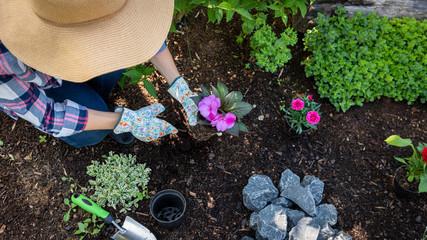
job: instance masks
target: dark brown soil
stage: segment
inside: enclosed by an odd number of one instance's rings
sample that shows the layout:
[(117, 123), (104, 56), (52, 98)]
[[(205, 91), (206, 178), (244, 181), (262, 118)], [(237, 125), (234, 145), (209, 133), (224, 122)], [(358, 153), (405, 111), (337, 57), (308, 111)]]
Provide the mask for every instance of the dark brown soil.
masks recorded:
[[(80, 186), (88, 186), (89, 177), (86, 173), (86, 166), (110, 151), (137, 155), (138, 162), (147, 164), (152, 170), (149, 186), (150, 196), (163, 189), (172, 188), (182, 192), (187, 200), (188, 207), (183, 224), (179, 228), (170, 231), (162, 229), (149, 214), (149, 200), (143, 200), (140, 207), (127, 214), (151, 230), (160, 239), (240, 239), (245, 235), (254, 237), (255, 233), (247, 227), (251, 212), (242, 205), (242, 191), (252, 173), (268, 175), (277, 184), (284, 169), (290, 169), (299, 176), (314, 175), (325, 183), (323, 203), (333, 204), (338, 209), (338, 223), (334, 228), (347, 232), (355, 239), (420, 239), (427, 223), (427, 198), (405, 199), (396, 197), (392, 188), (393, 173), (400, 165), (393, 157), (410, 155), (412, 150), (388, 146), (384, 141), (390, 135), (397, 134), (405, 138), (410, 138), (415, 142), (427, 142), (427, 106), (419, 103), (412, 105), (384, 98), (360, 107), (353, 107), (347, 113), (337, 112), (327, 99), (319, 99), (313, 78), (307, 78), (300, 62), (310, 54), (305, 52), (301, 41), (292, 49), (293, 58), (285, 67), (278, 84), (276, 75), (263, 72), (258, 69), (245, 69), (244, 65), (248, 62), (249, 50), (247, 41), (240, 45), (234, 41), (240, 30), (238, 21), (219, 25), (207, 24), (205, 13), (201, 12), (195, 20), (195, 11), (179, 33), (169, 34), (169, 45), (178, 67), (193, 89), (197, 90), (200, 84), (207, 85), (222, 81), (232, 90), (242, 91), (245, 100), (257, 107), (243, 119), (250, 131), (236, 138), (226, 134), (220, 137), (215, 136), (205, 142), (198, 142), (191, 138), (186, 131), (184, 115), (180, 105), (167, 94), (165, 81), (155, 73), (151, 79), (158, 89), (159, 100), (167, 109), (161, 116), (181, 130), (178, 134), (150, 143), (138, 142), (130, 148), (123, 148), (108, 138), (96, 146), (76, 149), (35, 129), (23, 120), (14, 121), (1, 112), (0, 139), (5, 144), (0, 149), (0, 239), (79, 239), (73, 234), (77, 227), (77, 222), (85, 219), (81, 212), (75, 214), (68, 223), (61, 220), (67, 209), (62, 200), (71, 196), (70, 183), (60, 180), (65, 176), (74, 178)], [(280, 105), (289, 103), (293, 95), (311, 93), (315, 100), (322, 104), (322, 114), (319, 129), (295, 138), (289, 137)], [(113, 99), (116, 103), (135, 109), (154, 103), (154, 99), (148, 96), (141, 86), (127, 86), (123, 93), (119, 88), (114, 92)], [(115, 230), (111, 227), (104, 227), (99, 235), (87, 239), (107, 239)], [(123, 221), (125, 215), (107, 208)], [(47, 142), (39, 143), (39, 136), (46, 136)]]

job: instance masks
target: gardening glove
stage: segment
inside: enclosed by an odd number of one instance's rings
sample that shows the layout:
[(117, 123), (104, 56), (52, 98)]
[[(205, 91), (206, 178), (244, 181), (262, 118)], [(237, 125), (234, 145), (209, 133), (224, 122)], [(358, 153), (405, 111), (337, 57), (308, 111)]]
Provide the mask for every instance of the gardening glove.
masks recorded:
[(197, 94), (192, 92), (189, 88), (187, 83), (182, 76), (179, 76), (169, 87), (167, 91), (177, 100), (182, 104), (186, 113), (188, 120), (190, 126), (195, 126), (197, 123), (197, 118), (198, 108), (195, 103), (191, 98), (192, 97), (197, 96)]
[(114, 112), (121, 112), (120, 119), (113, 131), (117, 134), (126, 132), (130, 132), (138, 139), (145, 142), (155, 141), (157, 138), (165, 136), (169, 134), (176, 134), (178, 131), (174, 126), (167, 122), (163, 120), (156, 118), (157, 115), (165, 110), (162, 104), (157, 103), (152, 105), (142, 108), (136, 111), (131, 110), (123, 107), (116, 108)]

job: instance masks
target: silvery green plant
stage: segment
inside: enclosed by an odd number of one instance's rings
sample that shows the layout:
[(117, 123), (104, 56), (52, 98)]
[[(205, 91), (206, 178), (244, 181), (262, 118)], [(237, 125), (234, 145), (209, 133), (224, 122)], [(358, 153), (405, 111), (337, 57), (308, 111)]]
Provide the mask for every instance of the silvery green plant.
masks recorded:
[(106, 205), (115, 209), (120, 206), (120, 212), (125, 213), (130, 210), (132, 206), (138, 207), (138, 201), (149, 197), (147, 193), (147, 185), (150, 179), (149, 176), (151, 169), (146, 167), (146, 164), (136, 164), (136, 156), (120, 154), (120, 155), (110, 152), (108, 156), (102, 156), (107, 159), (102, 163), (93, 160), (91, 165), (87, 167), (87, 174), (88, 174), (96, 179), (89, 181), (90, 186), (89, 188), (95, 192), (91, 197), (97, 204), (103, 207)]

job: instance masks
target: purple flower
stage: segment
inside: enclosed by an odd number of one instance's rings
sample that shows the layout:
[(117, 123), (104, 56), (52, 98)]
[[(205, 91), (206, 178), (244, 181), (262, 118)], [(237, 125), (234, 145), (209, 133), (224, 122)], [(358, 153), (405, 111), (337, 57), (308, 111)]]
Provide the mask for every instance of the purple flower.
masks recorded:
[(320, 118), (319, 114), (315, 111), (309, 111), (307, 114), (306, 118), (309, 123), (313, 125), (317, 124), (320, 120)]
[(295, 110), (300, 110), (304, 108), (304, 102), (300, 99), (296, 99), (292, 101), (292, 106), (291, 108)]
[(198, 106), (200, 114), (208, 120), (208, 121), (212, 121), (218, 114), (218, 110), (221, 104), (220, 103), (220, 99), (215, 97), (215, 95), (211, 95), (209, 96), (204, 98), (199, 102)]
[(216, 126), (217, 130), (222, 132), (233, 127), (235, 123), (236, 117), (236, 115), (232, 113), (227, 113), (224, 118), (223, 114), (218, 114), (215, 118), (215, 119), (211, 121), (211, 125), (214, 126)]

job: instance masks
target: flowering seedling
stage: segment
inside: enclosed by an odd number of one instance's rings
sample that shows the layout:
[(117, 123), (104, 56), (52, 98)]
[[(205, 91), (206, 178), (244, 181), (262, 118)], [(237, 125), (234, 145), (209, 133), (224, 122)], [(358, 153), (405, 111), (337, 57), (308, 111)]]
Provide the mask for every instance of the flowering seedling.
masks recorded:
[(421, 143), (415, 148), (412, 143), (411, 139), (403, 139), (397, 135), (392, 135), (385, 140), (389, 145), (393, 146), (402, 147), (406, 147), (410, 146), (413, 151), (413, 156), (406, 158), (401, 158), (395, 157), (396, 160), (406, 165), (407, 174), (407, 178), (408, 182), (412, 182), (415, 180), (420, 180), (419, 188), (419, 192), (427, 192), (427, 170), (426, 166), (427, 162), (427, 143)]
[(317, 125), (320, 120), (320, 107), (321, 105), (315, 102), (311, 95), (306, 95), (302, 97), (294, 98), (292, 101), (291, 107), (287, 109), (285, 105), (281, 105), (280, 109), (286, 113), (285, 117), (287, 120), (291, 128), (295, 130), (299, 134), (301, 134), (303, 130), (313, 129), (317, 129)]
[(241, 121), (244, 115), (248, 114), (253, 108), (251, 104), (242, 101), (243, 97), (242, 93), (237, 91), (229, 92), (228, 88), (222, 83), (218, 82), (216, 87), (212, 87), (212, 91), (210, 91), (205, 87), (201, 85), (202, 92), (195, 97), (193, 97), (194, 102), (198, 105), (199, 112), (203, 119), (198, 121), (198, 124), (214, 126), (220, 132), (226, 132), (238, 137), (239, 131), (248, 132), (247, 128)]

